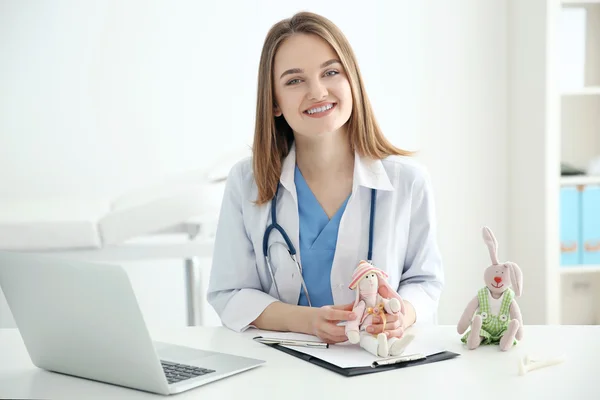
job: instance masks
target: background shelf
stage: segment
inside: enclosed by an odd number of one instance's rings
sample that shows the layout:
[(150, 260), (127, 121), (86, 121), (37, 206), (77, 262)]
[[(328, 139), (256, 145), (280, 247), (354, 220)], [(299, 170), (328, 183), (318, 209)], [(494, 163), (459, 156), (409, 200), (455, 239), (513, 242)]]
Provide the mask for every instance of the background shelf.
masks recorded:
[(579, 274), (596, 273), (600, 273), (600, 265), (586, 265), (574, 266), (576, 265), (570, 266), (566, 265), (560, 267), (560, 271), (561, 275), (574, 275)]
[(560, 2), (564, 5), (569, 6), (573, 5), (576, 6), (585, 5), (600, 4), (600, 0), (563, 0)]
[(596, 95), (600, 95), (600, 86), (591, 86), (589, 87), (585, 87), (578, 89), (567, 90), (563, 91), (562, 95), (565, 96), (579, 96)]
[(599, 95), (600, 93), (600, 86), (590, 86), (579, 89), (566, 90), (561, 94), (564, 96), (588, 96)]
[(591, 176), (584, 175), (580, 176), (565, 176), (561, 177), (560, 182), (562, 186), (573, 185), (583, 185), (600, 184), (600, 176)]

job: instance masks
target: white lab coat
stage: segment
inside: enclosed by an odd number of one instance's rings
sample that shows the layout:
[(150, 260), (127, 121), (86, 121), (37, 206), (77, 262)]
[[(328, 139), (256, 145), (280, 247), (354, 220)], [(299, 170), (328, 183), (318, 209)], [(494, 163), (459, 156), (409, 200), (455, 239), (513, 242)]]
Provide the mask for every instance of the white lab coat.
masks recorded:
[[(330, 276), (334, 304), (346, 304), (355, 301), (355, 293), (348, 288), (353, 272), (360, 260), (367, 260), (371, 188), (377, 189), (376, 211), (374, 224), (373, 263), (388, 274), (390, 286), (397, 288), (400, 295), (415, 307), (418, 323), (435, 322), (439, 298), (444, 284), (444, 271), (436, 240), (436, 222), (432, 192), (427, 172), (410, 157), (392, 156), (382, 160), (373, 160), (356, 155), (352, 193), (340, 222), (337, 245)], [(251, 158), (247, 158), (234, 165), (228, 176), (217, 227), (211, 273), (207, 296), (208, 301), (218, 314), (223, 325), (235, 331), (245, 331), (268, 305), (277, 300), (263, 254), (262, 246), (265, 229), (270, 222), (271, 202), (258, 206), (252, 202), (257, 198), (257, 188), (253, 178)], [(281, 185), (277, 202), (277, 221), (286, 231), (297, 250), (297, 258), (302, 263), (299, 241), (299, 220), (296, 191), (294, 182), (295, 148), (294, 146), (282, 165)], [(276, 245), (271, 248), (271, 260), (282, 302), (297, 304), (301, 288), (298, 270), (283, 247)], [(268, 243), (284, 241), (278, 232), (273, 230)]]

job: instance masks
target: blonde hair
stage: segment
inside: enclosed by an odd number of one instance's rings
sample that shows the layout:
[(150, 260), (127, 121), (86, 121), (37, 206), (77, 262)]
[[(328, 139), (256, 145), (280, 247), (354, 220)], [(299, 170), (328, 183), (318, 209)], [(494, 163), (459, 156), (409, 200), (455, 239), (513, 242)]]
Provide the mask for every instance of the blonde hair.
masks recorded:
[(350, 83), (353, 103), (352, 110), (347, 129), (352, 150), (364, 156), (380, 159), (390, 155), (410, 155), (414, 153), (394, 147), (383, 135), (374, 115), (353, 50), (340, 29), (327, 18), (311, 12), (300, 12), (289, 18), (282, 20), (271, 27), (265, 39), (260, 59), (258, 78), (258, 88), (254, 138), (252, 151), (254, 176), (258, 189), (257, 204), (262, 204), (271, 200), (275, 194), (279, 182), (283, 160), (288, 154), (294, 139), (292, 130), (283, 117), (275, 118), (274, 105), (273, 69), (275, 54), (282, 43), (292, 35), (301, 33), (317, 35), (328, 43), (338, 55)]

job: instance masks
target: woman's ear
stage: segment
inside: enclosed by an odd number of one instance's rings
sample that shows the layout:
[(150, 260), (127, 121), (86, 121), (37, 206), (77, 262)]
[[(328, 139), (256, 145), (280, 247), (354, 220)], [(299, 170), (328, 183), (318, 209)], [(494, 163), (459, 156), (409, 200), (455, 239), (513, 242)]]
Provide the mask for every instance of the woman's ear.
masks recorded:
[(279, 117), (283, 114), (282, 113), (278, 105), (276, 104), (274, 104), (273, 108), (273, 112), (276, 117)]

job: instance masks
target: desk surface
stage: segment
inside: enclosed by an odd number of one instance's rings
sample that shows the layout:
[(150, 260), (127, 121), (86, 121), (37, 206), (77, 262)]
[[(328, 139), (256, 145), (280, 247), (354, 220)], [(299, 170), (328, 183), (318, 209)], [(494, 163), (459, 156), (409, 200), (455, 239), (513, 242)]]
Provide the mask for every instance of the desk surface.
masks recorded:
[[(448, 350), (460, 353), (460, 357), (442, 362), (354, 377), (344, 377), (251, 340), (257, 333), (252, 330), (239, 334), (223, 328), (205, 328), (199, 327), (150, 330), (154, 340), (257, 358), (268, 361), (265, 365), (177, 395), (181, 399), (273, 399), (372, 398), (432, 399), (443, 398), (484, 399), (599, 399), (598, 386), (600, 371), (600, 326), (526, 326), (524, 340), (508, 352), (500, 352), (497, 346), (489, 346), (470, 351), (463, 346), (454, 326), (412, 329), (418, 334), (429, 335)], [(14, 329), (0, 330), (0, 398), (59, 398), (63, 399), (96, 398), (143, 399), (161, 396), (39, 370), (31, 363), (18, 331)], [(518, 372), (518, 360), (526, 355), (545, 358), (561, 355), (567, 360), (562, 364), (532, 371), (521, 377)], [(401, 397), (392, 395), (395, 390)]]

